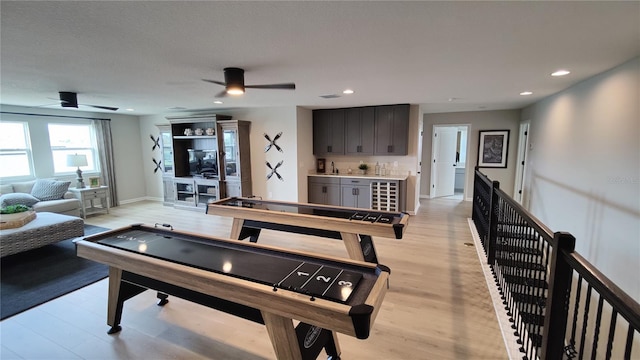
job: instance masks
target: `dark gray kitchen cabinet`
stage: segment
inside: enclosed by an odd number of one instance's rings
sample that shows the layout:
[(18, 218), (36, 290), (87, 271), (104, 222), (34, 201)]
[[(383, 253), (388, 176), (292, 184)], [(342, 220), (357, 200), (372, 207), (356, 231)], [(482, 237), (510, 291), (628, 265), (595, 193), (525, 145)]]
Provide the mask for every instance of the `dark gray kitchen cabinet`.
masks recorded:
[(355, 178), (341, 178), (341, 202), (342, 206), (369, 209), (371, 208), (371, 197), (370, 180)]
[(374, 155), (407, 155), (408, 153), (409, 104), (400, 105), (380, 106), (375, 107), (375, 132)]
[(375, 107), (363, 107), (361, 108), (351, 108), (345, 110), (345, 128), (346, 134), (345, 139), (346, 143), (346, 147), (345, 151), (346, 155), (373, 155), (374, 151), (374, 133), (375, 111)]
[(332, 109), (324, 110), (313, 110), (313, 152), (315, 156), (341, 155), (345, 154), (345, 109)]
[(308, 202), (311, 203), (329, 205), (340, 206), (341, 204), (340, 178), (334, 177), (317, 177), (309, 177), (308, 182)]

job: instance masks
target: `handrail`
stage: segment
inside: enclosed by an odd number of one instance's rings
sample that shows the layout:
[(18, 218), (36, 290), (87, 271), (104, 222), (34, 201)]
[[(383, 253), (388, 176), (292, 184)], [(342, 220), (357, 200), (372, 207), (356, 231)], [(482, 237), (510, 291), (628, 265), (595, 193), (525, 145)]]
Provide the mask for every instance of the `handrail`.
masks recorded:
[[(504, 305), (516, 335), (525, 359), (543, 359), (584, 358), (590, 350), (592, 360), (599, 356), (598, 338), (604, 313), (611, 312), (610, 327), (616, 325), (616, 318), (625, 320), (628, 325), (624, 350), (624, 360), (631, 357), (633, 345), (638, 345), (637, 337), (640, 333), (640, 305), (601, 272), (574, 250), (576, 240), (570, 233), (553, 231), (503, 191), (498, 181), (492, 181), (476, 167), (474, 179), (473, 221), (480, 235), (485, 252)], [(610, 359), (612, 354), (621, 349), (613, 349), (617, 343), (615, 329), (609, 328), (605, 358)], [(594, 290), (598, 298), (598, 305), (595, 315), (595, 322), (587, 321), (593, 312), (590, 307)], [(572, 321), (569, 329), (570, 310), (572, 310)], [(609, 310), (602, 310), (605, 300)]]
[(617, 312), (621, 315), (635, 328), (640, 330), (640, 304), (603, 274), (577, 252), (565, 253), (563, 250), (562, 254), (569, 265), (577, 272), (606, 300), (615, 308)]
[(544, 224), (537, 218), (525, 209), (521, 204), (517, 202), (504, 192), (502, 189), (499, 188), (495, 190), (497, 194), (503, 201), (507, 203), (517, 211), (518, 211), (521, 217), (525, 218), (530, 226), (534, 227), (535, 230), (540, 233), (544, 233), (549, 239), (553, 239), (554, 235), (552, 230)]

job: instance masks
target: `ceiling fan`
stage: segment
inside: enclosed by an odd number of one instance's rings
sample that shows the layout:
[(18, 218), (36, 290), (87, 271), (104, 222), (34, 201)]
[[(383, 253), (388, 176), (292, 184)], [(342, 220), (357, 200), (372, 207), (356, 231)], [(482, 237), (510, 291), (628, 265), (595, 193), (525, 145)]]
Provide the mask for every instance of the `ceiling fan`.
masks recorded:
[(96, 105), (82, 104), (78, 104), (77, 97), (77, 93), (73, 92), (59, 92), (60, 105), (65, 108), (78, 108), (78, 105), (88, 106), (90, 107), (107, 110), (114, 111), (118, 111), (118, 108), (105, 106)]
[(244, 69), (232, 67), (224, 68), (224, 73), (225, 81), (223, 82), (214, 80), (202, 79), (204, 81), (220, 85), (225, 86), (225, 90), (217, 94), (216, 97), (223, 97), (228, 94), (233, 95), (239, 95), (244, 94), (246, 88), (263, 89), (276, 89), (295, 90), (295, 83), (270, 84), (258, 85), (245, 85), (244, 80)]

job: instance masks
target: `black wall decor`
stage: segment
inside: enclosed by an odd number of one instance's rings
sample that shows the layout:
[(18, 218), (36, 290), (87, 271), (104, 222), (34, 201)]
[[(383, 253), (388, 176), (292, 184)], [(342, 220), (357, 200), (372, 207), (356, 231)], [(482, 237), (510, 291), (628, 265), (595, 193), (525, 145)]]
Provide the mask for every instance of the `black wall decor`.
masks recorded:
[(154, 159), (153, 157), (152, 160), (155, 165), (154, 173), (157, 173), (158, 170), (162, 170), (161, 166), (162, 162), (161, 160), (156, 161), (155, 157)]
[(267, 167), (270, 171), (268, 175), (267, 176), (267, 180), (268, 180), (275, 174), (278, 179), (282, 181), (284, 181), (283, 177), (277, 172), (277, 169), (283, 164), (283, 160), (281, 160), (274, 166), (272, 166), (267, 160), (265, 163)]
[(268, 134), (264, 133), (264, 136), (267, 141), (269, 141), (269, 143), (265, 148), (265, 153), (269, 151), (272, 147), (275, 147), (279, 152), (283, 152), (283, 149), (275, 143), (282, 135), (282, 132), (278, 132), (280, 133), (276, 134), (272, 141)]
[(155, 138), (151, 133), (150, 136), (150, 137), (154, 144), (153, 143), (152, 151), (154, 151), (157, 147), (159, 150), (160, 146), (159, 141), (160, 141), (160, 137)]

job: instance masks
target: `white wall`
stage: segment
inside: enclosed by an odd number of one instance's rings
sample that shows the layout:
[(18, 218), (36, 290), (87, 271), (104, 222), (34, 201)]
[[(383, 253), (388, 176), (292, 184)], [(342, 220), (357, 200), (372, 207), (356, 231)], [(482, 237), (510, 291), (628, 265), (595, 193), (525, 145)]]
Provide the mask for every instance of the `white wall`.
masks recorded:
[(309, 171), (315, 169), (315, 158), (313, 155), (313, 127), (312, 110), (297, 107), (297, 149), (298, 171), (298, 202), (308, 202), (308, 182), (307, 175)]
[[(500, 110), (498, 111), (484, 111), (424, 114), (424, 130), (422, 172), (420, 191), (421, 196), (430, 197), (432, 188), (430, 185), (431, 179), (433, 125), (456, 125), (471, 124), (468, 135), (470, 143), (468, 148), (465, 177), (465, 185), (467, 200), (472, 197), (474, 167), (478, 164), (479, 130), (510, 130), (509, 143), (506, 168), (481, 168), (481, 171), (493, 180), (499, 181), (501, 189), (512, 197), (514, 186), (517, 157), (518, 134), (520, 117), (520, 110)], [(424, 109), (428, 111), (428, 106)]]
[[(144, 174), (141, 170), (144, 165), (140, 141), (141, 137), (137, 117), (117, 114), (44, 108), (2, 105), (0, 109), (4, 112), (26, 113), (30, 114), (111, 119), (111, 126), (114, 149), (114, 159), (116, 175), (116, 185), (118, 192), (118, 199), (120, 203), (127, 200), (137, 199), (146, 197), (146, 183)], [(42, 126), (46, 121), (80, 121), (69, 118), (63, 118), (30, 116), (2, 114), (2, 120), (16, 120), (23, 121), (28, 120), (30, 131), (34, 131), (34, 147), (49, 146), (48, 131)], [(36, 176), (42, 178), (53, 177), (53, 170), (48, 162), (41, 162), (47, 166), (38, 166)], [(87, 172), (83, 177), (91, 175)], [(33, 159), (37, 163), (39, 159)], [(75, 179), (74, 175), (69, 179)]]
[(640, 189), (640, 113), (639, 109), (640, 59), (636, 58), (627, 63), (589, 79), (523, 110), (522, 120), (530, 120), (530, 141), (532, 145), (525, 182), (530, 211), (554, 231), (568, 231), (576, 237), (576, 250), (631, 296), (640, 302)]

